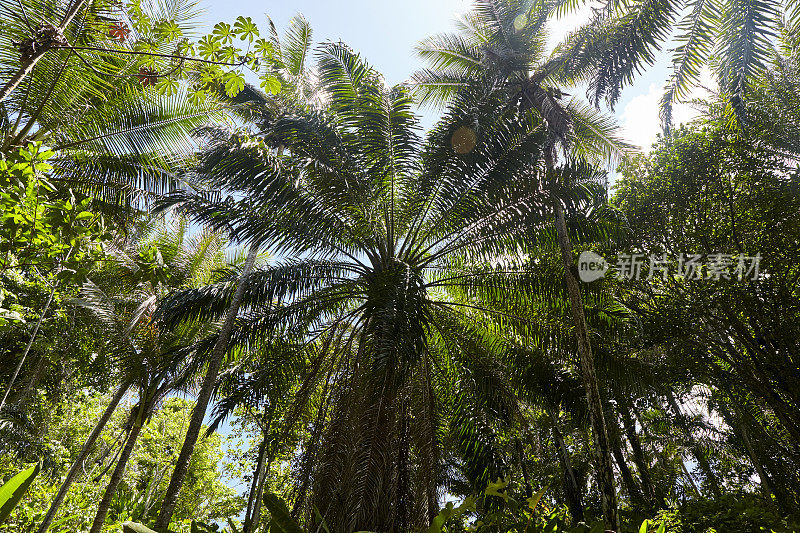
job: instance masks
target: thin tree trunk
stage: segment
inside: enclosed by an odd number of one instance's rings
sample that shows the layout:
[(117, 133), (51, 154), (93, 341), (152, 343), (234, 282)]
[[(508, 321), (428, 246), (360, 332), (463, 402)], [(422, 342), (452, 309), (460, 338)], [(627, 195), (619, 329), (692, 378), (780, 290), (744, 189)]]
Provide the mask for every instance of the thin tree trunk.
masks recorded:
[(264, 476), (264, 469), (267, 447), (267, 441), (270, 428), (270, 420), (268, 420), (269, 404), (265, 405), (263, 418), (266, 428), (262, 429), (262, 440), (260, 444), (256, 467), (254, 474), (248, 499), (247, 509), (243, 526), (242, 533), (249, 533), (257, 527), (252, 524), (254, 517), (254, 511), (255, 503), (260, 497), (260, 490), (262, 487), (262, 479)]
[(38, 528), (36, 533), (46, 533), (54, 519), (59, 508), (63, 502), (72, 484), (80, 471), (94, 444), (129, 388), (130, 382), (124, 382), (119, 387), (107, 406), (105, 410), (84, 443), (77, 457), (69, 471), (42, 522)]
[[(4, 101), (19, 85), (31, 72), (42, 57), (53, 48), (49, 46), (43, 46), (33, 55), (29, 58), (23, 61), (20, 67), (17, 71), (0, 91), (0, 104)], [(61, 23), (57, 28), (58, 32), (62, 33), (71, 22), (87, 0), (76, 0), (75, 3), (67, 12)], [(31, 34), (31, 38), (36, 37)]]
[(141, 404), (138, 415), (135, 418), (125, 445), (110, 479), (103, 496), (99, 504), (98, 509), (89, 533), (99, 533), (102, 528), (111, 503), (114, 495), (123, 477), (127, 463), (130, 458), (145, 420), (149, 412), (149, 402)]
[(52, 301), (58, 283), (54, 283), (45, 305), (42, 310), (20, 360), (16, 367), (14, 372), (11, 377), (7, 389), (1, 401), (0, 399), (0, 410), (1, 412), (4, 405), (24, 363), (40, 328), (40, 327)]
[(626, 436), (631, 446), (633, 453), (633, 459), (638, 471), (639, 476), (646, 499), (650, 502), (652, 507), (658, 506), (663, 507), (663, 500), (656, 492), (650, 476), (649, 469), (641, 442), (636, 432), (635, 424), (628, 410), (624, 406), (620, 411)]
[(530, 498), (533, 494), (529, 474), (525, 460), (521, 440), (517, 437), (515, 440), (515, 444), (518, 460), (520, 463), (524, 483), (525, 487), (526, 496)]
[(738, 404), (733, 414), (727, 409), (725, 405), (720, 404), (720, 411), (725, 419), (731, 426), (741, 436), (744, 446), (749, 458), (759, 477), (760, 481), (759, 487), (767, 502), (772, 503), (772, 495), (775, 495), (778, 506), (783, 510), (790, 511), (790, 507), (786, 505), (786, 501), (783, 497), (783, 492), (779, 493), (771, 477), (767, 472), (763, 463), (754, 448), (742, 415), (744, 409)]
[[(557, 199), (554, 203), (557, 234), (565, 272), (565, 278), (574, 322), (583, 383), (589, 409), (589, 415), (594, 442), (594, 451), (597, 464), (597, 474), (601, 496), (604, 519), (607, 528), (618, 531), (620, 527), (618, 513), (611, 453), (595, 369), (594, 360), (583, 305), (583, 300), (576, 275), (572, 248), (567, 230), (564, 214), (560, 203)], [(548, 167), (552, 167), (552, 162), (548, 160)]]
[(185, 477), (187, 473), (192, 454), (198, 439), (202, 425), (221, 367), (224, 356), (227, 351), (230, 338), (246, 287), (247, 278), (252, 270), (256, 258), (258, 254), (258, 245), (253, 245), (250, 249), (241, 274), (238, 285), (226, 314), (224, 322), (212, 351), (208, 369), (199, 392), (184, 442), (162, 504), (155, 528), (168, 528)]
[[(0, 411), (1, 411), (12, 388), (23, 364), (28, 354), (37, 335), (42, 323), (51, 303), (58, 285), (57, 277), (53, 282), (53, 287), (52, 287), (45, 305), (39, 317), (21, 358), (10, 380), (5, 393), (0, 403)], [(63, 272), (63, 265), (69, 258), (74, 251), (71, 247), (66, 256), (59, 262), (58, 273)]]
[(711, 488), (716, 497), (721, 496), (721, 490), (717, 479), (704, 452), (691, 434), (690, 430), (678, 403), (672, 391), (668, 390), (666, 396), (667, 400), (675, 415), (677, 421), (685, 436), (691, 443), (691, 451)]
[(15, 403), (21, 406), (26, 404), (31, 390), (38, 385), (47, 362), (47, 358), (43, 355), (38, 358), (38, 359), (34, 366), (34, 369), (29, 380), (21, 390), (11, 395), (10, 403)]
[(649, 505), (645, 498), (628, 465), (622, 448), (623, 445), (615, 415), (611, 420), (607, 419), (608, 423), (607, 426), (613, 455), (618, 467), (620, 474), (627, 489), (628, 495), (631, 501), (649, 510)]
[(263, 493), (266, 482), (266, 476), (271, 467), (273, 456), (270, 454), (267, 459), (257, 489), (257, 495), (254, 504), (253, 510), (251, 531), (256, 532), (260, 523), (261, 513), (261, 507), (263, 500)]
[(571, 464), (569, 453), (559, 428), (559, 421), (554, 412), (549, 406), (545, 407), (553, 423), (553, 434), (555, 438), (566, 480), (567, 487), (565, 491), (568, 503), (568, 507), (574, 523), (578, 523), (584, 520), (582, 499), (580, 488), (577, 481), (577, 477)]

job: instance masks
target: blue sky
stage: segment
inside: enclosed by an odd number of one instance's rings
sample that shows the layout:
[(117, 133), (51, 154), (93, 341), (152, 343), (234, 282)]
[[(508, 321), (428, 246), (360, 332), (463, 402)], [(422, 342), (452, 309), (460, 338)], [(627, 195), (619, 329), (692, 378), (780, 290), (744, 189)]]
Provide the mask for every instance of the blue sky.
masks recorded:
[[(284, 30), (289, 19), (300, 12), (309, 20), (314, 31), (314, 42), (342, 40), (364, 56), (392, 84), (403, 82), (423, 64), (414, 54), (414, 45), (427, 36), (453, 29), (453, 22), (459, 14), (469, 10), (473, 0), (405, 0), (401, 1), (339, 0), (296, 0), (291, 2), (271, 0), (200, 0), (200, 7), (204, 9), (203, 18), (210, 26), (219, 21), (233, 22), (238, 15), (250, 16), (261, 28), (266, 28), (266, 16), (272, 17), (280, 31)], [(656, 64), (625, 90), (614, 111), (629, 143), (648, 148), (660, 130), (658, 114), (658, 103), (663, 86), (668, 77), (668, 53), (661, 53)], [(579, 13), (557, 21), (552, 26), (551, 44), (555, 44), (564, 35), (585, 19), (585, 13)], [(693, 114), (689, 106), (678, 106), (675, 112), (676, 123), (688, 120)], [(436, 111), (425, 111), (424, 124), (429, 126), (436, 117)]]

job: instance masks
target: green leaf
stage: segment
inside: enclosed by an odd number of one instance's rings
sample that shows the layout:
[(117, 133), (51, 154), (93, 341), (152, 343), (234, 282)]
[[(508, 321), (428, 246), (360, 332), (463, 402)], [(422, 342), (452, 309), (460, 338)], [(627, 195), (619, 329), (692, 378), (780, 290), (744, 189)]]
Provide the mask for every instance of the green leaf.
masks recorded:
[(641, 525), (639, 529), (639, 533), (647, 533), (648, 531), (649, 524), (649, 520), (644, 520)]
[(259, 36), (258, 28), (257, 27), (250, 17), (239, 16), (234, 24), (234, 32), (239, 36), (241, 40), (247, 40), (251, 43), (254, 38)]
[(255, 41), (255, 50), (260, 56), (265, 57), (272, 57), (274, 53), (274, 47), (272, 43), (265, 39), (261, 38)]
[(487, 496), (494, 496), (499, 497), (507, 501), (508, 499), (508, 495), (498, 491), (505, 489), (508, 485), (510, 481), (503, 480), (499, 478), (494, 482), (490, 482), (486, 489), (484, 493)]
[(177, 39), (182, 36), (182, 31), (180, 27), (173, 21), (166, 21), (166, 20), (158, 23), (154, 28), (157, 34), (162, 38), (168, 41), (172, 41)]
[(226, 94), (230, 97), (234, 97), (235, 96), (244, 89), (245, 83), (244, 77), (237, 71), (230, 71), (225, 74), (223, 78), (224, 81)]
[(0, 488), (0, 525), (4, 522), (19, 503), (41, 469), (41, 464), (36, 465), (17, 474), (13, 477)]
[(126, 522), (122, 524), (123, 533), (157, 533), (157, 532), (141, 524), (130, 522)]
[(529, 498), (527, 500), (529, 507), (532, 511), (535, 510), (541, 498), (549, 486), (546, 486), (541, 489), (535, 494)]
[(474, 509), (476, 499), (470, 495), (458, 507), (454, 507), (453, 502), (447, 502), (446, 505), (433, 520), (428, 530), (428, 533), (441, 533), (444, 526), (451, 519), (456, 518)]
[(223, 22), (218, 22), (214, 27), (212, 33), (218, 40), (224, 44), (228, 44), (232, 42), (234, 34), (230, 25)]
[(274, 95), (280, 93), (281, 89), (281, 84), (279, 80), (273, 76), (267, 75), (262, 80), (261, 87), (266, 91)]
[(291, 516), (287, 505), (283, 499), (271, 493), (264, 496), (264, 504), (270, 512), (271, 520), (269, 531), (272, 533), (303, 533), (301, 528)]

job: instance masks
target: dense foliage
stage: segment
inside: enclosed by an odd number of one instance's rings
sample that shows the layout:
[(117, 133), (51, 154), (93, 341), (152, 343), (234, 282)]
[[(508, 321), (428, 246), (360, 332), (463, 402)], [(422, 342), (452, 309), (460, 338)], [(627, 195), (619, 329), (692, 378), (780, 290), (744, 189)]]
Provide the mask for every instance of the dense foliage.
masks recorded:
[[(422, 532), (800, 532), (800, 100), (800, 6), (795, 2), (611, 2), (551, 52), (546, 49), (548, 21), (578, 6), (563, 1), (478, 0), (455, 32), (432, 36), (417, 48), (429, 67), (394, 87), (345, 43), (313, 44), (310, 23), (297, 15), (282, 33), (269, 21), (264, 35), (248, 16), (197, 36), (195, 4), (181, 0), (13, 0), (0, 4), (0, 476), (0, 530), (17, 532)], [(598, 105), (613, 102), (674, 26), (680, 33), (663, 106), (668, 129), (646, 153), (633, 151)], [(701, 114), (689, 124), (669, 126), (670, 105), (687, 93), (708, 61), (720, 91), (697, 105)], [(428, 132), (421, 129), (416, 104), (434, 106), (439, 118)], [(566, 95), (588, 86), (588, 103)]]

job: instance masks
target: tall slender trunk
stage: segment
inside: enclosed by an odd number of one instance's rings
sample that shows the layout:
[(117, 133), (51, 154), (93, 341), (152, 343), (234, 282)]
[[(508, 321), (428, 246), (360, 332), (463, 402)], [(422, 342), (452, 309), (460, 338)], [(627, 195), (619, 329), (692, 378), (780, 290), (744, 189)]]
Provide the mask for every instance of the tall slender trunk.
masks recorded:
[(37, 529), (37, 533), (46, 533), (54, 519), (59, 508), (63, 502), (72, 484), (81, 470), (83, 464), (108, 421), (111, 417), (122, 399), (130, 387), (130, 382), (126, 381), (121, 384), (110, 401), (105, 410), (84, 443), (77, 457), (62, 484), (56, 496), (52, 502), (42, 522)]
[(99, 533), (102, 528), (111, 503), (114, 495), (123, 477), (127, 463), (131, 456), (141, 430), (150, 409), (150, 401), (144, 401), (139, 409), (139, 413), (135, 417), (125, 445), (120, 456), (101, 500), (99, 504), (98, 509), (89, 533)]
[[(601, 400), (587, 324), (584, 313), (583, 300), (576, 274), (571, 243), (568, 234), (563, 210), (558, 200), (554, 201), (556, 229), (565, 272), (565, 279), (574, 323), (581, 369), (581, 375), (588, 405), (594, 443), (593, 448), (597, 465), (597, 476), (600, 488), (604, 519), (607, 528), (616, 530), (620, 529), (611, 453)], [(548, 163), (548, 169), (552, 170), (552, 159)]]
[[(53, 281), (54, 282), (44, 307), (41, 312), (36, 324), (20, 360), (14, 371), (2, 400), (0, 400), (0, 411), (1, 411), (16, 380), (16, 379), (37, 335), (46, 314), (52, 302), (53, 297), (58, 285), (58, 277)], [(57, 270), (60, 274), (63, 270), (63, 265), (69, 258), (75, 249), (71, 247), (65, 257), (59, 261)]]
[(680, 407), (672, 391), (668, 390), (666, 396), (668, 402), (676, 417), (676, 421), (687, 439), (691, 442), (690, 449), (698, 465), (703, 473), (715, 496), (718, 497), (721, 495), (721, 490), (717, 479), (704, 452), (694, 438), (687, 423)]
[(650, 503), (652, 508), (658, 506), (659, 508), (664, 506), (663, 498), (657, 494), (651, 479), (649, 469), (641, 442), (636, 432), (635, 424), (630, 413), (626, 408), (628, 406), (622, 406), (620, 412), (626, 436), (633, 452), (633, 460), (637, 468), (642, 488), (646, 498)]
[(168, 527), (185, 477), (187, 473), (192, 454), (198, 439), (202, 425), (222, 364), (224, 356), (227, 351), (230, 338), (246, 287), (247, 278), (251, 272), (258, 253), (258, 245), (253, 245), (250, 249), (239, 279), (238, 285), (232, 299), (216, 342), (213, 348), (208, 368), (199, 392), (184, 442), (162, 504), (158, 518), (155, 524), (156, 529)]
[(615, 416), (609, 413), (609, 418), (606, 419), (608, 423), (607, 426), (613, 456), (615, 460), (631, 501), (632, 502), (641, 506), (649, 511), (649, 505), (644, 496), (629, 467), (623, 451), (623, 443), (620, 435), (619, 426)]
[(529, 474), (525, 460), (522, 444), (520, 439), (517, 436), (515, 439), (515, 446), (523, 477), (525, 488), (525, 492), (527, 497), (531, 497), (533, 493)]
[[(249, 533), (257, 527), (257, 520), (255, 517), (255, 507), (259, 507), (256, 502), (261, 499), (261, 490), (263, 487), (263, 479), (265, 476), (265, 469), (267, 446), (267, 441), (269, 437), (270, 426), (269, 413), (269, 404), (265, 405), (263, 419), (266, 426), (262, 431), (262, 440), (259, 447), (256, 469), (255, 469), (248, 500), (247, 508), (244, 523), (242, 529), (242, 533)], [(256, 524), (252, 524), (255, 520)]]
[(32, 390), (38, 385), (48, 361), (47, 357), (41, 354), (33, 367), (33, 371), (25, 386), (19, 391), (11, 395), (11, 399), (9, 401), (12, 403), (16, 403), (21, 406), (26, 405)]
[[(42, 57), (54, 47), (48, 45), (40, 47), (32, 56), (22, 61), (20, 67), (9, 80), (0, 90), (0, 104), (4, 101), (20, 84), (30, 73)], [(68, 10), (57, 29), (58, 33), (63, 33), (67, 26), (71, 23), (75, 16), (88, 0), (75, 0), (75, 2)], [(32, 34), (31, 38), (36, 37)]]
[(748, 456), (760, 480), (759, 486), (763, 495), (768, 503), (772, 503), (772, 496), (773, 494), (780, 509), (789, 512), (792, 508), (787, 504), (787, 500), (784, 496), (783, 491), (778, 489), (772, 478), (767, 471), (763, 462), (760, 456), (756, 451), (751, 440), (743, 415), (745, 409), (735, 401), (735, 409), (733, 413), (723, 404), (719, 406), (724, 418), (738, 434), (741, 438)]
[(4, 405), (24, 363), (29, 353), (40, 328), (44, 318), (50, 307), (58, 283), (54, 283), (44, 307), (41, 312), (39, 317), (29, 338), (28, 342), (20, 359), (9, 381), (7, 388), (3, 397), (0, 401), (0, 410), (1, 412)]
[(569, 453), (562, 435), (559, 428), (559, 421), (550, 405), (545, 407), (553, 423), (553, 433), (558, 450), (561, 463), (564, 470), (565, 484), (565, 491), (568, 507), (574, 523), (578, 523), (584, 521), (583, 506), (580, 487), (577, 481), (577, 477), (571, 464)]

